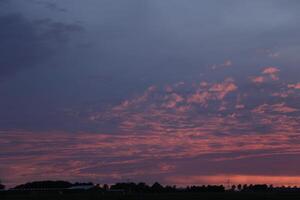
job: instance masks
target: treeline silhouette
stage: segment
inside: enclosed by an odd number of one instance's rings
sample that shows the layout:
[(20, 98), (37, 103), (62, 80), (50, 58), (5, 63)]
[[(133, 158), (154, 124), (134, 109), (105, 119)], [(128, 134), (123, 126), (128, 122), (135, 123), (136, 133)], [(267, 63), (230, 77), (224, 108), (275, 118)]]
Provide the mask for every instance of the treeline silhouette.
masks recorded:
[(157, 182), (152, 185), (153, 186), (148, 186), (147, 184), (143, 183), (137, 183), (139, 184), (133, 183), (115, 183), (117, 184), (111, 186), (109, 190), (120, 190), (134, 192), (151, 192), (160, 193), (167, 192), (165, 193), (182, 192), (223, 192), (225, 191), (225, 187), (221, 185), (217, 186), (218, 185), (199, 186), (195, 186), (183, 188), (178, 188), (174, 185), (175, 186), (163, 186), (159, 183)]
[(24, 184), (18, 185), (10, 190), (42, 190), (65, 189), (81, 189), (79, 186), (90, 186), (89, 189), (112, 192), (120, 192), (143, 193), (162, 193), (183, 192), (181, 191), (190, 192), (225, 192), (225, 187), (221, 185), (194, 186), (183, 188), (177, 188), (175, 185), (171, 186), (164, 186), (157, 182), (152, 185), (148, 185), (142, 182), (140, 183), (129, 182), (117, 183), (110, 186), (106, 184), (102, 185), (96, 185), (90, 182), (88, 183), (72, 183), (65, 181), (37, 181), (33, 182), (29, 182)]
[[(72, 183), (65, 181), (36, 181), (19, 185), (10, 189), (13, 190), (63, 190), (67, 189), (82, 190), (97, 190), (103, 192), (112, 192), (135, 193), (172, 193), (185, 192), (189, 193), (208, 192), (214, 193), (231, 192), (300, 192), (300, 188), (296, 187), (284, 187), (286, 186), (278, 187), (273, 187), (273, 185), (261, 184), (251, 185), (233, 185), (229, 188), (225, 189), (224, 185), (206, 185), (198, 186), (194, 185), (185, 187), (178, 187), (175, 185), (172, 186), (168, 185), (164, 186), (157, 182), (151, 185), (146, 185), (148, 184), (142, 182), (140, 183), (129, 182), (117, 183), (110, 186), (106, 184), (100, 185), (98, 184), (96, 185), (90, 182), (86, 183)], [(0, 189), (4, 189), (6, 187), (0, 183)]]
[(5, 189), (5, 185), (4, 185), (0, 183), (0, 190), (4, 190)]
[(90, 182), (88, 183), (81, 183), (75, 182), (77, 183), (72, 183), (65, 181), (34, 181), (36, 182), (31, 182), (15, 186), (13, 189), (18, 190), (35, 189), (65, 189), (70, 188), (76, 186), (94, 185), (94, 184)]

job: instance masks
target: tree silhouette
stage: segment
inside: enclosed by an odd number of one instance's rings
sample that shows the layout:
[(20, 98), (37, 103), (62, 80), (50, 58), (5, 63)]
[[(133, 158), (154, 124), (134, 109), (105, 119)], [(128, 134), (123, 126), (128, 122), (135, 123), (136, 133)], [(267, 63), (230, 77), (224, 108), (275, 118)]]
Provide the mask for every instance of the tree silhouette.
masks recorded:
[(151, 187), (151, 191), (154, 192), (163, 192), (164, 188), (162, 185), (157, 182), (155, 182)]
[(232, 185), (231, 190), (234, 191), (236, 190), (236, 185)]
[(62, 189), (69, 188), (74, 185), (73, 184), (69, 182), (65, 181), (38, 181), (34, 182), (31, 182), (16, 186), (14, 189)]
[(2, 184), (1, 179), (0, 182), (0, 190), (4, 190), (5, 189), (5, 185)]
[(142, 182), (140, 183), (138, 183), (137, 186), (137, 192), (149, 192), (150, 190), (150, 188), (146, 183)]
[(237, 187), (238, 191), (241, 191), (242, 189), (242, 185), (240, 183)]
[(124, 190), (128, 192), (135, 192), (137, 189), (137, 185), (134, 183), (128, 182), (130, 183), (117, 183), (111, 186), (110, 189), (113, 190)]
[(109, 186), (106, 184), (104, 184), (103, 187), (104, 190), (107, 191), (109, 190)]

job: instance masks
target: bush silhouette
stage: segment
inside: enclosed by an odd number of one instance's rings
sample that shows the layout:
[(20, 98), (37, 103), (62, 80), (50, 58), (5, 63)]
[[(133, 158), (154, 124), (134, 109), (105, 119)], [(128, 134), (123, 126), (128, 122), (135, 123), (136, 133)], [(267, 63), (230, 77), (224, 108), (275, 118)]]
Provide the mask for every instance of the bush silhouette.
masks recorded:
[(14, 189), (63, 189), (68, 188), (72, 186), (73, 186), (73, 184), (69, 182), (65, 181), (37, 181), (35, 182), (31, 182), (16, 186)]

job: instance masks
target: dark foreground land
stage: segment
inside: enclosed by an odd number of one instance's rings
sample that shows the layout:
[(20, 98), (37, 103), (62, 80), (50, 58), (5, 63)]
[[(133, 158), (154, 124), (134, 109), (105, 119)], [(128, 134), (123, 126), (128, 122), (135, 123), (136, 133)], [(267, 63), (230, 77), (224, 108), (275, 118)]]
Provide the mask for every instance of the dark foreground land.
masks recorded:
[(0, 192), (0, 199), (3, 200), (215, 200), (240, 200), (238, 199), (253, 200), (263, 199), (266, 200), (300, 200), (300, 193), (279, 193), (257, 192), (249, 192), (251, 193), (243, 192), (235, 192), (213, 193), (136, 193), (132, 194), (116, 193), (101, 193), (94, 191), (66, 191), (62, 192), (54, 191), (29, 191), (15, 192), (7, 191), (5, 192)]
[(232, 185), (231, 189), (227, 189), (227, 191), (223, 185), (214, 185), (188, 186), (184, 188), (178, 188), (175, 186), (163, 186), (157, 182), (150, 186), (144, 183), (132, 183), (134, 182), (119, 183), (109, 186), (105, 184), (102, 186), (91, 183), (72, 183), (64, 181), (38, 181), (19, 185), (13, 188), (6, 190), (4, 184), (0, 190), (0, 200), (241, 200), (239, 199), (246, 200), (300, 200), (300, 188), (296, 187), (274, 187), (271, 185), (243, 185), (239, 184), (238, 186)]

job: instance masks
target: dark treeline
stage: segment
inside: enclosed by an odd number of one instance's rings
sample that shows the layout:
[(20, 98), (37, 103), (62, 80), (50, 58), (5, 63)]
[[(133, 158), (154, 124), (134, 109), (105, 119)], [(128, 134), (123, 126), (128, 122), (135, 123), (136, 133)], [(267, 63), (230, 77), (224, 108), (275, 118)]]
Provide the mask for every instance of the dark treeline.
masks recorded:
[(89, 189), (112, 192), (120, 192), (143, 193), (162, 193), (185, 192), (225, 192), (225, 187), (221, 185), (217, 186), (218, 185), (198, 186), (194, 186), (183, 188), (177, 188), (175, 185), (171, 186), (164, 186), (157, 182), (152, 185), (148, 185), (145, 183), (137, 183), (131, 182), (117, 183), (110, 186), (106, 184), (102, 185), (90, 183), (72, 183), (65, 181), (34, 181), (36, 182), (31, 182), (15, 186), (12, 190), (33, 190), (37, 189), (38, 190), (42, 189), (46, 190), (57, 189), (80, 189), (80, 185), (84, 189), (84, 186), (92, 186)]
[(46, 189), (44, 188), (51, 189), (59, 189), (70, 188), (72, 185), (72, 183), (65, 181), (37, 181), (35, 182), (31, 182), (19, 185), (13, 188), (14, 189)]
[(155, 193), (159, 192), (163, 193), (186, 192), (194, 193), (201, 192), (218, 192), (216, 193), (223, 192), (300, 192), (300, 188), (296, 187), (287, 187), (283, 186), (279, 187), (273, 187), (273, 185), (262, 184), (238, 185), (232, 185), (230, 189), (226, 189), (223, 185), (206, 185), (198, 186), (192, 185), (194, 186), (181, 187), (177, 188), (176, 185), (172, 186), (163, 186), (160, 184), (156, 182), (151, 186), (146, 185), (148, 184), (142, 183), (117, 183), (113, 185), (108, 189), (113, 190), (121, 190), (133, 192), (155, 192)]
[(36, 182), (31, 182), (19, 185), (13, 188), (14, 189), (18, 190), (33, 189), (65, 189), (70, 188), (76, 186), (95, 185), (92, 183), (72, 183), (65, 181), (34, 181)]
[(4, 185), (0, 183), (0, 190), (4, 190), (5, 189), (5, 185)]
[[(110, 186), (106, 184), (102, 185), (90, 183), (72, 183), (65, 181), (37, 181), (35, 182), (31, 182), (19, 185), (11, 189), (14, 190), (37, 190), (44, 189), (42, 190), (65, 189), (74, 189), (81, 190), (79, 189), (90, 190), (97, 190), (103, 192), (115, 192), (138, 193), (165, 193), (188, 192), (192, 193), (203, 192), (211, 192), (215, 193), (226, 192), (300, 192), (300, 188), (296, 187), (274, 187), (271, 185), (262, 184), (258, 185), (232, 185), (230, 189), (225, 189), (224, 185), (210, 185), (194, 186), (180, 187), (176, 187), (176, 185), (170, 186), (171, 185), (164, 186), (157, 182), (152, 185), (148, 185), (145, 183), (137, 183), (131, 182), (117, 183)], [(0, 183), (0, 189), (4, 190), (5, 186)]]
[(139, 184), (133, 183), (115, 183), (117, 184), (111, 186), (109, 190), (121, 190), (133, 192), (148, 192), (161, 193), (166, 192), (164, 193), (183, 192), (225, 192), (225, 187), (221, 185), (217, 186), (218, 185), (199, 186), (195, 186), (183, 188), (178, 188), (174, 185), (175, 186), (163, 186), (157, 182), (150, 186), (144, 183), (137, 183)]
[(268, 200), (300, 200), (300, 188), (294, 187), (274, 187), (271, 185), (260, 184), (262, 185), (234, 185), (226, 188), (222, 185), (211, 185), (179, 187), (173, 186), (164, 186), (157, 182), (148, 186), (146, 183), (134, 183), (132, 182), (118, 183), (111, 185), (106, 184), (102, 185), (90, 183), (72, 183), (65, 181), (38, 181), (19, 185), (13, 188), (5, 190), (0, 190), (0, 200), (41, 200), (39, 199), (47, 200), (59, 199), (62, 200), (84, 200), (82, 199), (97, 200), (150, 200), (156, 199), (159, 200), (166, 200), (170, 199), (175, 200), (190, 200), (209, 199), (238, 200), (242, 199), (247, 200), (257, 200), (261, 199)]

